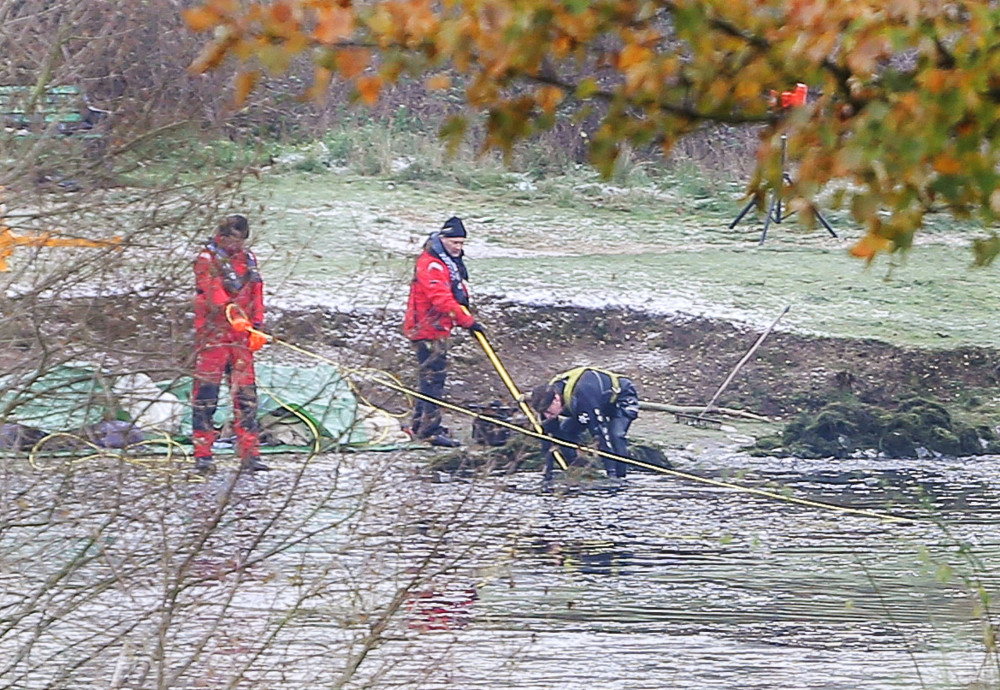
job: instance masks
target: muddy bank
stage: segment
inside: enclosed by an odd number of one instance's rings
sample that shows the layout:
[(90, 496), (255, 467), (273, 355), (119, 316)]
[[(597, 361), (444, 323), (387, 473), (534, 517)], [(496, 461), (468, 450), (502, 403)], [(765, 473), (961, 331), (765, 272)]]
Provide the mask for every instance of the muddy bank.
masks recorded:
[[(476, 308), (490, 340), (514, 380), (524, 391), (571, 366), (591, 364), (631, 375), (644, 401), (693, 406), (705, 405), (762, 332), (736, 323), (695, 317), (654, 315), (637, 311), (532, 305), (480, 300)], [(890, 410), (906, 399), (915, 397), (943, 404), (957, 421), (994, 428), (1000, 420), (1000, 360), (996, 349), (973, 347), (932, 350), (899, 347), (882, 341), (808, 336), (781, 330), (780, 323), (720, 396), (716, 405), (752, 412), (786, 424), (802, 413), (815, 413), (831, 403), (853, 402)], [(65, 304), (44, 315), (53, 322), (78, 324), (72, 335), (89, 353), (106, 352), (104, 364), (114, 368), (180, 372), (189, 371), (191, 358), (190, 316), (188, 303), (146, 304), (139, 317), (134, 305), (89, 301), (84, 305)], [(267, 327), (279, 338), (322, 354), (347, 367), (373, 367), (397, 375), (404, 384), (415, 385), (415, 369), (409, 342), (400, 334), (401, 311), (394, 309), (346, 312), (320, 308), (292, 311), (271, 307)], [(477, 343), (463, 331), (455, 331), (447, 395), (460, 404), (486, 404), (493, 400), (509, 401), (508, 393)], [(402, 396), (360, 384), (361, 390), (373, 404), (400, 412), (406, 403)], [(26, 366), (38, 360), (32, 352), (32, 333), (13, 334), (8, 351)], [(263, 356), (309, 362), (285, 347), (276, 346)]]
[[(720, 395), (716, 405), (764, 415), (779, 423), (809, 427), (809, 415), (822, 415), (830, 405), (852, 405), (894, 413), (915, 397), (946, 407), (957, 431), (959, 423), (986, 430), (996, 428), (1000, 378), (1000, 362), (996, 350), (972, 347), (941, 350), (905, 348), (879, 341), (807, 336), (780, 330), (780, 324)], [(593, 364), (628, 374), (636, 381), (642, 400), (697, 407), (707, 403), (762, 332), (725, 321), (679, 316), (668, 317), (637, 312), (488, 302), (479, 304), (480, 319), (488, 325), (488, 337), (519, 387), (527, 389), (556, 373), (576, 365)], [(287, 339), (324, 348), (348, 361), (389, 370), (414, 384), (414, 369), (408, 343), (400, 336), (398, 312), (359, 313), (287, 313), (274, 323), (277, 332)], [(448, 395), (461, 404), (483, 404), (495, 399), (509, 401), (506, 390), (473, 338), (459, 332), (454, 339)], [(399, 406), (397, 401), (371, 390), (371, 394), (387, 407)], [(843, 427), (839, 427), (832, 441), (843, 444)], [(796, 451), (808, 454), (807, 447), (799, 444)], [(814, 452), (827, 456), (826, 446)]]

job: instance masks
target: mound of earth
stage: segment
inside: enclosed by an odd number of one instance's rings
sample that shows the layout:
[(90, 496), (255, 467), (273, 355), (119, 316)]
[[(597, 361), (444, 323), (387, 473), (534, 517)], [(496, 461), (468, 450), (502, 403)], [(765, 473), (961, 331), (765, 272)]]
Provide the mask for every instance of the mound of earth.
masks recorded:
[[(829, 422), (831, 404), (849, 404), (885, 413), (892, 432), (905, 428), (914, 447), (929, 447), (934, 433), (941, 437), (934, 447), (950, 454), (996, 451), (991, 434), (996, 423), (1000, 366), (996, 350), (970, 347), (941, 350), (907, 348), (880, 341), (807, 336), (776, 329), (735, 376), (716, 402), (717, 406), (744, 410), (804, 429), (812, 417), (828, 412), (818, 424)], [(496, 301), (479, 304), (479, 314), (491, 343), (513, 379), (524, 391), (575, 365), (595, 365), (630, 375), (636, 383), (642, 400), (694, 407), (706, 405), (761, 333), (731, 322), (684, 316), (662, 316), (633, 311), (513, 304)], [(279, 320), (279, 334), (297, 342), (320, 340), (355, 361), (399, 374), (405, 383), (415, 384), (415, 369), (409, 343), (399, 334), (400, 313), (382, 312), (370, 314), (286, 314)], [(487, 404), (495, 399), (509, 403), (509, 394), (475, 341), (457, 329), (450, 355), (448, 396), (462, 405)], [(949, 416), (950, 425), (926, 423), (902, 402), (915, 398), (940, 407)], [(852, 451), (869, 442), (860, 436), (853, 441)], [(818, 446), (811, 455), (838, 455)], [(975, 444), (965, 429), (978, 430)], [(901, 438), (896, 446), (907, 449), (910, 444)], [(892, 415), (904, 415), (904, 420), (892, 422)], [(881, 447), (891, 442), (882, 436)], [(808, 452), (800, 442), (797, 451)]]

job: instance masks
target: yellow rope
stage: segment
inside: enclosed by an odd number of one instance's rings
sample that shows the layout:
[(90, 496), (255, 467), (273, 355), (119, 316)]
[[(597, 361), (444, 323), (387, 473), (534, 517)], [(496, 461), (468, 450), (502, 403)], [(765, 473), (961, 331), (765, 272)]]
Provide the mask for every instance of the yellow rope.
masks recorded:
[[(863, 509), (840, 506), (786, 495), (764, 489), (743, 486), (667, 468), (568, 442), (511, 423), (494, 417), (490, 417), (448, 402), (430, 397), (399, 384), (396, 379), (382, 372), (376, 372), (378, 376), (368, 376), (372, 382), (415, 398), (436, 404), (446, 409), (497, 425), (536, 439), (621, 462), (662, 474), (730, 490), (755, 495), (769, 499), (819, 509), (855, 515), (892, 522), (917, 523), (916, 519)], [(271, 341), (304, 355), (338, 367), (336, 362), (324, 356), (270, 335)]]
[[(528, 404), (525, 401), (519, 390), (500, 361), (495, 352), (482, 332), (475, 331), (475, 336), (521, 410), (526, 416), (534, 431), (541, 435), (543, 431), (542, 426)], [(558, 449), (554, 449), (553, 456), (563, 471), (567, 470), (569, 466)]]
[[(158, 471), (156, 465), (172, 463), (173, 459), (173, 448), (179, 449), (183, 458), (188, 460), (188, 453), (184, 446), (170, 437), (167, 432), (163, 432), (163, 439), (152, 438), (118, 448), (103, 447), (80, 435), (67, 432), (55, 432), (43, 437), (33, 445), (28, 454), (28, 462), (36, 470), (44, 471), (50, 469), (38, 460), (45, 444), (55, 438), (66, 438), (71, 439), (75, 447), (86, 446), (94, 451), (85, 455), (48, 456), (57, 461), (61, 458), (63, 462), (71, 464), (82, 464), (95, 459), (106, 458), (137, 465), (149, 469)], [(151, 445), (165, 445), (168, 449), (165, 456), (142, 457), (138, 455), (130, 455), (129, 451), (136, 449), (144, 450)]]
[(28, 457), (29, 464), (36, 470), (45, 470), (49, 468), (41, 466), (38, 462), (37, 454), (43, 445), (48, 441), (57, 438), (64, 437), (72, 439), (76, 443), (80, 443), (94, 449), (96, 452), (83, 458), (75, 457), (65, 457), (66, 462), (82, 462), (83, 460), (101, 456), (101, 448), (88, 440), (78, 435), (65, 432), (56, 432), (47, 435), (36, 442), (29, 452)]
[(262, 390), (273, 399), (279, 403), (283, 409), (286, 409), (306, 424), (313, 436), (313, 446), (312, 453), (318, 453), (321, 451), (321, 434), (319, 429), (307, 415), (299, 412), (290, 405), (274, 394), (274, 392), (266, 387), (261, 386)]
[[(366, 398), (354, 384), (350, 377), (352, 373), (364, 378), (365, 372), (373, 371), (386, 376), (392, 377), (400, 387), (405, 390), (402, 382), (386, 372), (363, 367), (351, 368), (330, 360), (324, 360), (328, 363), (332, 364), (343, 378), (356, 398), (370, 407), (378, 407)], [(230, 303), (225, 307), (225, 317), (232, 325), (234, 312), (238, 312), (243, 319), (247, 319), (245, 312), (237, 305)], [(256, 334), (265, 338), (269, 343), (276, 340), (274, 336), (258, 329), (250, 327), (247, 332)], [(405, 413), (398, 415), (389, 415), (398, 418), (404, 417)], [(409, 401), (409, 395), (404, 393)]]

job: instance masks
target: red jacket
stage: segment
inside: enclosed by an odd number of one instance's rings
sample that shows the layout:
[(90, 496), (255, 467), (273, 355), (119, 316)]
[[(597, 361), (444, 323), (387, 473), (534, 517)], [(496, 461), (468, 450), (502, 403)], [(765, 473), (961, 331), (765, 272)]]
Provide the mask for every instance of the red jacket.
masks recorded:
[[(247, 334), (234, 332), (226, 316), (226, 305), (233, 304), (240, 308), (253, 325), (259, 329), (264, 323), (263, 284), (256, 270), (256, 257), (248, 250), (237, 252), (226, 260), (225, 255), (213, 250), (213, 243), (209, 243), (197, 256), (194, 263), (196, 285), (194, 326), (196, 334), (216, 342), (238, 342), (248, 338)], [(232, 270), (228, 287), (226, 273), (230, 266)]]
[(436, 340), (449, 337), (455, 324), (468, 329), (476, 322), (474, 316), (458, 302), (451, 288), (451, 277), (446, 264), (425, 248), (417, 260), (402, 331), (411, 340)]

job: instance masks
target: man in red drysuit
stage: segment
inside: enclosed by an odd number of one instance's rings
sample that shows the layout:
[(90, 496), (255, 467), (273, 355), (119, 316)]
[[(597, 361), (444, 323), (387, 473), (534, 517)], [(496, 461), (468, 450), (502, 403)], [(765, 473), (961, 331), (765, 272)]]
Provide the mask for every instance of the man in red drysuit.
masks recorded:
[[(402, 331), (412, 343), (418, 360), (419, 390), (423, 395), (440, 400), (443, 395), (446, 377), (448, 339), (455, 325), (474, 331), (484, 331), (468, 309), (469, 298), (463, 248), (467, 233), (460, 217), (450, 217), (444, 224), (442, 229), (431, 234), (417, 260)], [(456, 447), (461, 444), (449, 435), (448, 429), (441, 424), (442, 419), (439, 405), (426, 400), (416, 400), (411, 430), (415, 437), (427, 440), (434, 446)]]
[(207, 473), (213, 470), (212, 446), (217, 437), (214, 420), (222, 377), (227, 374), (233, 404), (237, 451), (243, 469), (254, 472), (270, 469), (259, 458), (259, 431), (253, 353), (267, 343), (267, 337), (258, 331), (264, 322), (263, 286), (254, 254), (243, 246), (249, 235), (248, 219), (241, 215), (231, 215), (221, 221), (213, 238), (209, 240), (194, 262), (196, 286), (194, 328), (196, 352), (192, 418), (194, 453), (197, 471)]

